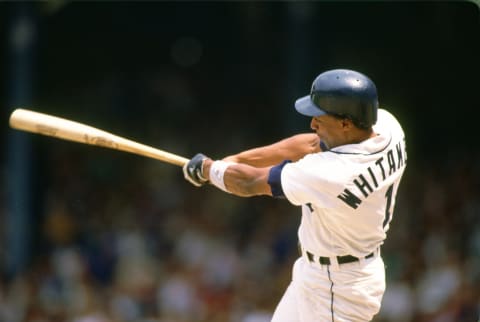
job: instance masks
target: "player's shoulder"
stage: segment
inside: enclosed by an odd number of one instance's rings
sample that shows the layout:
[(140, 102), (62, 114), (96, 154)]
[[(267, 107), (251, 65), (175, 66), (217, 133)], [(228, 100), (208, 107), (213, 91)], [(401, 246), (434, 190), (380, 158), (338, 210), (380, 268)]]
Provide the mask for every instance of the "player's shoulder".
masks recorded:
[(378, 119), (387, 119), (394, 120), (398, 122), (393, 114), (393, 113), (388, 110), (384, 108), (379, 108), (378, 111)]
[(395, 128), (402, 129), (402, 127), (400, 123), (394, 114), (388, 110), (384, 108), (379, 108), (378, 111), (377, 118), (377, 122), (374, 126), (374, 128), (391, 128), (389, 129)]

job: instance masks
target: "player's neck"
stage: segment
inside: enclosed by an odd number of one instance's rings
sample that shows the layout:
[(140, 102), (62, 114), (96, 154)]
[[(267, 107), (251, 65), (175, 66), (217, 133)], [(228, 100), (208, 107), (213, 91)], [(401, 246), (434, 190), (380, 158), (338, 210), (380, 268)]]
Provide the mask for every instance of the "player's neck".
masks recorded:
[(356, 144), (360, 143), (371, 138), (376, 136), (377, 135), (373, 130), (372, 128), (365, 130), (359, 129), (356, 131), (355, 132), (353, 137), (352, 138), (351, 143)]

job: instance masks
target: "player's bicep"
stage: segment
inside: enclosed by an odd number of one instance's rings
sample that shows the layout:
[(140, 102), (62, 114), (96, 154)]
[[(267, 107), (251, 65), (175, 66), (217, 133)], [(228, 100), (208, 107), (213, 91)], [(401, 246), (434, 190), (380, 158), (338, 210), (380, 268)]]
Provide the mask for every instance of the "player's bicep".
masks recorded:
[(302, 158), (307, 154), (316, 153), (321, 151), (320, 146), (320, 140), (318, 136), (314, 133), (304, 133), (302, 134), (298, 134), (280, 142), (279, 147), (279, 153), (283, 156), (283, 160), (291, 160), (295, 162)]

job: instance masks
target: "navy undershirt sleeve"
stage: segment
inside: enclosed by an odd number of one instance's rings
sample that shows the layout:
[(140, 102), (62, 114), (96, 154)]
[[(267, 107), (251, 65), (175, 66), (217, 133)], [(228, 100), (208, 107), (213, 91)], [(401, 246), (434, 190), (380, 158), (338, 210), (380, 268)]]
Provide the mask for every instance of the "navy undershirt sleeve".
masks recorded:
[(291, 162), (290, 160), (286, 160), (281, 163), (281, 164), (274, 166), (270, 169), (268, 180), (268, 184), (269, 184), (271, 188), (272, 196), (276, 198), (285, 198), (285, 197), (281, 183), (281, 173), (283, 169), (283, 168), (287, 163)]

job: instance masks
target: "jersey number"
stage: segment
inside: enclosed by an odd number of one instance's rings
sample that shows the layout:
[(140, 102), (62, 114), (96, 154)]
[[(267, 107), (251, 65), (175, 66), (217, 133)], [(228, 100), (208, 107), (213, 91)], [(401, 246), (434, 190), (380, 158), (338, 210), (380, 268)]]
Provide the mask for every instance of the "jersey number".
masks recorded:
[(393, 185), (394, 184), (390, 185), (385, 194), (386, 200), (385, 218), (383, 222), (383, 228), (390, 222), (391, 218), (391, 212), (390, 210), (392, 202), (393, 192)]

